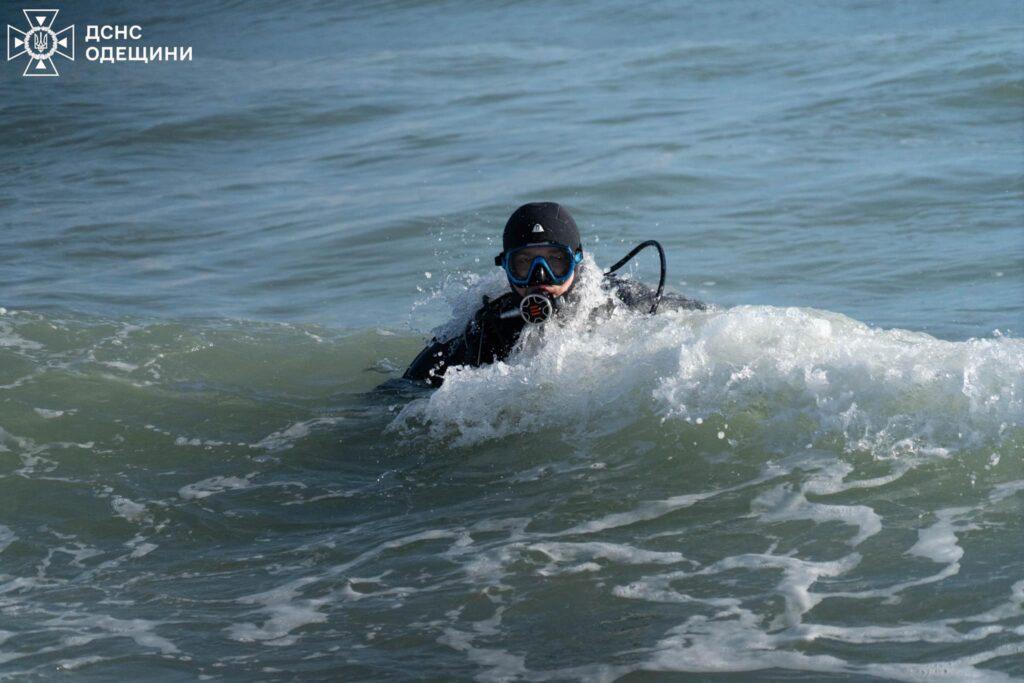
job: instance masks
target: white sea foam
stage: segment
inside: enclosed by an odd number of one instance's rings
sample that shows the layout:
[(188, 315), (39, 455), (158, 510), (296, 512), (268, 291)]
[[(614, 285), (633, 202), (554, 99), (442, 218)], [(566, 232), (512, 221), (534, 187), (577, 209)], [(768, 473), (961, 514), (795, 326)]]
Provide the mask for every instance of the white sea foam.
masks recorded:
[(43, 345), (38, 342), (26, 339), (14, 332), (15, 325), (9, 322), (4, 321), (0, 321), (0, 347), (4, 347), (13, 348), (22, 351), (33, 351), (43, 349)]
[(39, 415), (45, 419), (53, 419), (58, 418), (67, 414), (73, 414), (78, 411), (74, 409), (69, 411), (40, 408), (37, 407), (33, 410)]
[(918, 541), (906, 552), (929, 559), (937, 563), (951, 565), (960, 561), (964, 553), (957, 540), (957, 531), (977, 527), (960, 525), (956, 524), (966, 513), (970, 512), (971, 508), (952, 508), (940, 510), (936, 513), (937, 521), (931, 526), (918, 531)]
[(100, 637), (124, 637), (133, 640), (138, 646), (148, 649), (156, 650), (164, 654), (174, 654), (179, 652), (178, 647), (170, 640), (156, 633), (156, 629), (162, 622), (143, 619), (121, 619), (101, 614), (69, 614), (46, 620), (43, 624), (48, 627), (83, 634), (78, 644), (83, 644)]
[(232, 625), (226, 630), (230, 638), (242, 642), (262, 642), (269, 645), (282, 646), (292, 645), (298, 639), (298, 635), (291, 632), (306, 625), (325, 622), (328, 616), (320, 611), (320, 607), (329, 602), (329, 598), (299, 598), (301, 588), (314, 580), (312, 579), (301, 579), (264, 592), (247, 596), (238, 600), (241, 604), (260, 605), (257, 611), (267, 617), (261, 624), (246, 622)]
[[(912, 682), (1013, 681), (1013, 677), (991, 669), (979, 669), (975, 665), (1003, 656), (1008, 656), (1024, 652), (1024, 644), (1011, 643), (977, 655), (951, 660), (922, 663), (885, 663), (858, 665), (830, 655), (810, 654), (786, 648), (797, 634), (810, 639), (826, 634), (847, 642), (876, 642), (871, 639), (882, 634), (870, 627), (866, 629), (848, 628), (825, 629), (821, 632), (788, 630), (777, 633), (763, 632), (758, 615), (741, 608), (732, 608), (712, 617), (700, 616), (693, 617), (671, 631), (658, 643), (654, 656), (637, 668), (650, 671), (715, 672), (749, 672), (776, 669), (840, 673)], [(922, 629), (915, 641), (946, 642), (943, 637), (956, 637), (955, 632), (938, 627), (930, 630)], [(952, 642), (983, 638), (983, 633), (973, 637), (962, 637)], [(895, 629), (895, 642), (904, 642), (899, 635), (899, 629)]]
[(580, 534), (588, 534), (633, 524), (658, 518), (675, 511), (689, 507), (701, 501), (719, 494), (722, 491), (710, 491), (698, 493), (681, 495), (662, 500), (648, 501), (643, 502), (634, 509), (619, 513), (613, 513), (597, 519), (581, 523), (568, 529), (563, 533), (567, 535)]
[(85, 656), (61, 660), (56, 667), (58, 671), (75, 671), (86, 666), (104, 661), (106, 658), (95, 655), (87, 655)]
[[(834, 656), (807, 653), (792, 649), (794, 645), (805, 645), (819, 639), (877, 647), (891, 643), (960, 643), (983, 640), (1008, 631), (1013, 627), (993, 624), (998, 621), (1011, 622), (1022, 615), (1021, 604), (1024, 599), (1024, 580), (1014, 585), (1012, 602), (985, 613), (939, 621), (900, 624), (896, 626), (844, 626), (795, 622), (790, 610), (790, 624), (776, 622), (766, 629), (761, 616), (733, 598), (730, 603), (719, 603), (714, 614), (693, 616), (668, 632), (655, 648), (655, 654), (636, 669), (651, 671), (722, 672), (759, 671), (775, 668), (868, 675), (903, 681), (1009, 681), (1015, 679), (996, 670), (977, 668), (980, 663), (1024, 652), (1024, 643), (1013, 642), (952, 660), (917, 663), (887, 663), (855, 664)], [(854, 563), (817, 565), (775, 556), (743, 556), (712, 565), (704, 573), (740, 566), (756, 567), (760, 564), (786, 568), (784, 584), (788, 581), (798, 597), (797, 612), (820, 601), (823, 595), (804, 596), (809, 577), (827, 575), (833, 576), (851, 569)], [(615, 592), (622, 597), (672, 602), (683, 601), (701, 604), (705, 602), (668, 589), (665, 580), (661, 590), (640, 586), (623, 587)], [(966, 629), (953, 628), (953, 624), (978, 624), (987, 624)], [(675, 571), (671, 577), (676, 580), (687, 574)], [(808, 566), (816, 569), (808, 575)]]
[(771, 522), (798, 520), (807, 520), (819, 523), (834, 521), (859, 528), (857, 534), (847, 542), (854, 547), (882, 530), (882, 519), (871, 507), (864, 505), (846, 505), (822, 502), (810, 502), (805, 495), (809, 493), (821, 496), (826, 496), (850, 489), (878, 486), (890, 483), (901, 476), (907, 469), (906, 465), (901, 463), (893, 474), (868, 480), (843, 481), (853, 468), (848, 463), (818, 455), (810, 462), (801, 454), (793, 463), (807, 469), (813, 468), (818, 470), (807, 477), (797, 491), (789, 484), (781, 484), (757, 496), (752, 503), (752, 509), (762, 521)]
[(125, 372), (132, 372), (138, 369), (138, 365), (121, 361), (102, 361), (101, 364), (114, 369), (121, 370)]
[(224, 476), (217, 476), (209, 478), (181, 487), (178, 492), (179, 496), (186, 500), (192, 500), (203, 499), (223, 491), (243, 489), (251, 486), (250, 478), (254, 475), (248, 475), (244, 477)]
[(133, 548), (130, 554), (130, 558), (136, 559), (147, 555), (159, 547), (157, 544), (150, 543), (140, 543)]
[(613, 564), (628, 564), (635, 565), (656, 564), (667, 565), (691, 562), (680, 553), (672, 551), (652, 551), (624, 544), (601, 542), (570, 543), (566, 542), (543, 542), (530, 544), (525, 549), (545, 554), (551, 561), (547, 566), (538, 570), (539, 574), (549, 576), (565, 573), (575, 573), (591, 571), (598, 571), (603, 567), (595, 560), (605, 560)]
[(858, 527), (858, 533), (849, 540), (850, 545), (856, 546), (866, 539), (878, 533), (882, 527), (881, 518), (870, 507), (861, 505), (840, 505), (809, 502), (802, 491), (793, 491), (789, 485), (781, 485), (755, 498), (752, 506), (763, 521), (811, 520), (817, 523), (835, 521)]
[(121, 496), (114, 496), (111, 500), (111, 505), (116, 514), (131, 522), (136, 523), (148, 520), (146, 512), (146, 506)]
[(1018, 480), (996, 485), (989, 497), (989, 500), (994, 503), (999, 502), (1024, 490), (1024, 480)]
[[(443, 386), (428, 397), (410, 402), (395, 419), (390, 429), (408, 432), (423, 424), (432, 436), (467, 444), (568, 424), (592, 434), (603, 434), (652, 411), (668, 420), (704, 421), (712, 416), (760, 409), (764, 402), (786, 408), (771, 411), (761, 422), (761, 436), (777, 436), (780, 444), (841, 434), (848, 450), (869, 450), (879, 457), (926, 451), (934, 456), (999, 438), (1002, 430), (1024, 426), (1024, 340), (1004, 337), (950, 343), (922, 333), (872, 328), (839, 314), (810, 309), (740, 306), (726, 310), (666, 312), (651, 317), (620, 310), (594, 325), (588, 314), (606, 300), (595, 285), (581, 283), (582, 304), (561, 324), (526, 330), (519, 351), (506, 362), (477, 368), (451, 368)], [(456, 296), (460, 319), (485, 288), (480, 286)]]
[(291, 448), (294, 443), (307, 436), (318, 427), (336, 425), (342, 418), (326, 417), (321, 417), (295, 423), (281, 430), (273, 432), (250, 447), (271, 451), (276, 451)]

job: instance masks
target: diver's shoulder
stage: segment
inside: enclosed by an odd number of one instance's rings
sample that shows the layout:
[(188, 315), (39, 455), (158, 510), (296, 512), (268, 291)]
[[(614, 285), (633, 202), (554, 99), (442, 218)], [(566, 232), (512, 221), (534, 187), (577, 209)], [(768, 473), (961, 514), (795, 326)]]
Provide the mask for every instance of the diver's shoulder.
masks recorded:
[(659, 303), (659, 310), (671, 309), (678, 310), (696, 310), (703, 311), (708, 310), (708, 305), (700, 300), (692, 299), (678, 293), (672, 292), (665, 292), (662, 297)]
[(467, 339), (476, 335), (483, 328), (502, 324), (504, 313), (518, 306), (520, 297), (513, 292), (507, 292), (495, 297), (483, 296), (479, 307), (466, 323), (464, 335)]
[(513, 307), (518, 306), (520, 298), (516, 293), (510, 291), (502, 294), (496, 297), (483, 296), (481, 306), (477, 312), (477, 316), (499, 314)]
[(512, 291), (508, 291), (496, 297), (483, 297), (483, 303), (486, 305), (500, 305), (513, 303), (517, 304), (521, 297), (516, 293)]
[[(654, 302), (656, 295), (656, 291), (643, 283), (636, 280), (623, 278), (614, 275), (610, 275), (605, 278), (604, 286), (614, 294), (626, 306), (637, 309), (650, 307)], [(671, 291), (667, 291), (662, 294), (658, 304), (659, 310), (671, 309), (682, 310), (706, 310), (707, 306), (702, 302)]]

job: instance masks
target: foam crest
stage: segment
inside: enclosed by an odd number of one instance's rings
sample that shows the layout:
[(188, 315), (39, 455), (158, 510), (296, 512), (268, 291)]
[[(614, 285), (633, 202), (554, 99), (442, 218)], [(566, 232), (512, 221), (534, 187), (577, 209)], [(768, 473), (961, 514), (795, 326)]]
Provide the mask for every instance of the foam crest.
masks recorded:
[(181, 498), (187, 500), (196, 500), (203, 499), (221, 492), (249, 488), (252, 484), (250, 475), (245, 477), (225, 476), (215, 476), (181, 487), (178, 492)]
[(649, 671), (715, 672), (749, 672), (780, 669), (879, 677), (884, 679), (914, 682), (1012, 681), (1017, 679), (998, 671), (977, 668), (978, 664), (1024, 652), (1024, 644), (1009, 643), (978, 654), (956, 659), (918, 663), (855, 664), (831, 655), (806, 653), (785, 648), (797, 641), (807, 642), (822, 637), (855, 643), (907, 642), (907, 636), (913, 635), (913, 642), (960, 642), (983, 639), (991, 634), (983, 629), (965, 635), (939, 625), (932, 626), (889, 629), (875, 627), (792, 629), (775, 633), (763, 632), (759, 617), (751, 611), (736, 607), (711, 616), (697, 615), (670, 631), (657, 645), (655, 654), (638, 669)]
[(592, 434), (608, 433), (654, 413), (669, 421), (702, 421), (717, 415), (746, 417), (760, 424), (758, 435), (787, 448), (838, 435), (847, 450), (866, 450), (883, 457), (916, 451), (942, 455), (958, 449), (996, 441), (1018, 431), (1024, 417), (1024, 340), (1004, 337), (953, 342), (903, 330), (878, 330), (839, 314), (811, 309), (741, 306), (725, 310), (664, 312), (652, 317), (620, 309), (607, 316), (594, 315), (607, 298), (592, 277), (582, 286), (582, 304), (560, 323), (526, 331), (518, 351), (506, 362), (478, 368), (454, 368), (440, 389), (407, 405), (392, 424), (393, 429), (410, 430), (422, 424), (433, 437), (468, 445), (513, 434), (573, 426)]
[(957, 524), (967, 513), (971, 512), (971, 508), (951, 508), (940, 510), (936, 513), (937, 521), (931, 526), (918, 531), (918, 540), (907, 552), (911, 554), (929, 559), (937, 563), (951, 565), (958, 563), (964, 555), (963, 548), (959, 546), (956, 535), (958, 531), (977, 528), (972, 525)]
[(683, 494), (660, 500), (644, 501), (632, 510), (609, 514), (596, 519), (580, 523), (560, 533), (559, 535), (591, 534), (656, 519), (676, 511), (690, 507), (698, 503), (726, 493), (738, 491), (767, 481), (780, 474), (781, 470), (776, 465), (769, 465), (762, 468), (762, 473), (752, 480), (729, 487), (688, 494)]
[[(914, 663), (878, 663), (860, 664), (830, 655), (807, 652), (810, 644), (822, 640), (877, 648), (894, 643), (952, 644), (979, 641), (1018, 631), (1012, 624), (1021, 617), (1024, 598), (1024, 580), (1012, 585), (1010, 601), (980, 614), (894, 626), (876, 625), (862, 626), (804, 623), (800, 616), (823, 599), (837, 594), (808, 593), (808, 587), (820, 577), (834, 577), (853, 569), (860, 559), (855, 554), (836, 562), (812, 562), (777, 555), (753, 554), (728, 558), (696, 572), (676, 572), (615, 589), (619, 597), (667, 602), (684, 602), (713, 608), (713, 613), (694, 615), (669, 631), (656, 646), (653, 656), (637, 668), (641, 670), (703, 672), (755, 671), (778, 668), (878, 676), (901, 681), (1003, 681), (1016, 680), (1004, 673), (978, 667), (986, 662), (1024, 652), (1021, 642), (1010, 642), (955, 659)], [(783, 579), (777, 588), (787, 599), (787, 619), (766, 624), (763, 616), (736, 599), (694, 598), (668, 586), (689, 577), (737, 568), (774, 568), (783, 570)], [(966, 514), (966, 510), (949, 510), (935, 526)]]
[(847, 505), (812, 502), (805, 497), (808, 493), (825, 496), (840, 492), (849, 488), (861, 488), (889, 483), (902, 475), (906, 468), (901, 466), (895, 474), (870, 480), (845, 482), (844, 478), (854, 469), (847, 463), (833, 459), (813, 464), (821, 470), (810, 474), (795, 491), (791, 484), (781, 484), (757, 496), (750, 506), (762, 521), (769, 522), (804, 520), (820, 523), (833, 521), (856, 527), (859, 531), (847, 542), (855, 547), (868, 538), (877, 534), (882, 530), (882, 519), (871, 507), (864, 505)]
[(840, 432), (849, 448), (870, 450), (878, 454), (894, 454), (920, 446), (945, 449), (989, 439), (1008, 423), (1016, 426), (1024, 414), (1024, 342), (1005, 338), (951, 342), (908, 331), (874, 329), (839, 314), (806, 309), (740, 306), (712, 316), (691, 343), (681, 345), (677, 371), (660, 380), (656, 393), (670, 415), (709, 415), (731, 405), (749, 408), (768, 395), (787, 408), (770, 411), (767, 420), (792, 425), (795, 415), (813, 420), (816, 437)]
[(158, 651), (166, 655), (179, 653), (179, 649), (171, 640), (156, 633), (156, 629), (162, 622), (143, 619), (121, 619), (107, 615), (75, 615), (58, 616), (43, 623), (53, 629), (85, 632), (79, 639), (79, 644), (84, 644), (96, 639), (118, 637), (130, 638), (140, 647)]
[(330, 598), (300, 598), (300, 589), (312, 580), (302, 579), (262, 593), (246, 596), (238, 601), (243, 604), (258, 605), (257, 611), (267, 618), (260, 624), (249, 622), (234, 624), (227, 629), (228, 637), (241, 642), (263, 642), (269, 645), (284, 646), (293, 644), (299, 637), (292, 632), (305, 625), (325, 622), (328, 616), (319, 609), (328, 602)]
[(298, 441), (311, 434), (315, 429), (332, 426), (340, 422), (341, 418), (320, 417), (295, 423), (284, 429), (273, 432), (251, 447), (275, 451), (284, 450), (292, 447)]
[(20, 352), (35, 351), (45, 348), (38, 342), (24, 338), (16, 332), (16, 326), (13, 322), (5, 321), (0, 321), (0, 348), (10, 348)]
[(759, 514), (760, 520), (770, 522), (797, 520), (808, 520), (818, 523), (835, 521), (859, 528), (857, 534), (847, 542), (854, 547), (882, 530), (881, 517), (866, 505), (838, 505), (809, 502), (803, 491), (794, 491), (790, 485), (781, 485), (761, 495), (753, 502), (752, 509)]
[(569, 543), (565, 542), (544, 542), (531, 544), (527, 549), (539, 552), (550, 558), (551, 564), (537, 571), (542, 575), (548, 576), (563, 573), (574, 573), (600, 570), (601, 566), (595, 561), (600, 559), (619, 564), (633, 564), (637, 565), (654, 564), (669, 565), (687, 562), (691, 562), (680, 553), (672, 551), (650, 551), (628, 545), (604, 542)]

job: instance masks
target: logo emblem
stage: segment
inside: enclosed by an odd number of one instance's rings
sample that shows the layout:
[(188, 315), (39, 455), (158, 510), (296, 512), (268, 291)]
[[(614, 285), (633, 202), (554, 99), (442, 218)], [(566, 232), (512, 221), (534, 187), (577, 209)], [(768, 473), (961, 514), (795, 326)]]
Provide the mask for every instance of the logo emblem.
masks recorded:
[(22, 75), (28, 77), (57, 77), (59, 73), (53, 61), (54, 54), (74, 61), (75, 37), (73, 24), (57, 32), (52, 29), (59, 10), (55, 9), (24, 9), (23, 13), (28, 21), (29, 28), (26, 32), (8, 24), (7, 29), (7, 60), (11, 61), (26, 54), (30, 59)]
[(538, 223), (534, 225), (532, 229), (532, 233), (541, 233), (545, 232), (543, 226)]

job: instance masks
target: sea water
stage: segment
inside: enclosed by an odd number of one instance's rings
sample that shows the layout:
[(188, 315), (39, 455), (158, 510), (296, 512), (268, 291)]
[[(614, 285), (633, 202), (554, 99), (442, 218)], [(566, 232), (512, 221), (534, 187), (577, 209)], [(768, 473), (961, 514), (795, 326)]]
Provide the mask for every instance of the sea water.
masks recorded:
[[(0, 680), (169, 680), (802, 680), (1001, 681), (1024, 679), (1024, 13), (1020, 3), (537, 3), (73, 3), (57, 19), (79, 26), (80, 56), (54, 79), (22, 79), (20, 62), (0, 63)], [(529, 332), (510, 362), (452, 372), (440, 390), (374, 391), (401, 373), (431, 334), (455, 332), (482, 296), (506, 287), (493, 262), (507, 214), (531, 199), (563, 202), (580, 223), (590, 273), (610, 264), (641, 239), (659, 239), (668, 250), (668, 288), (709, 302), (709, 310), (589, 316), (601, 293), (588, 286), (582, 307), (560, 323)], [(193, 62), (101, 65), (83, 58), (85, 24), (141, 24), (147, 44), (193, 45)], [(628, 273), (652, 283), (657, 259), (644, 251)], [(6, 5), (0, 22), (21, 23), (20, 6)]]

